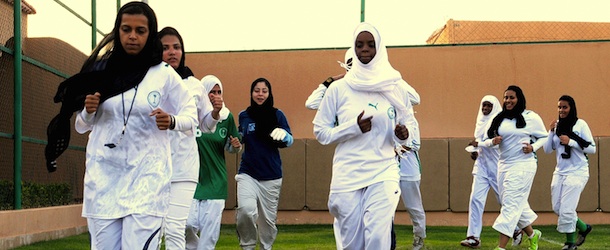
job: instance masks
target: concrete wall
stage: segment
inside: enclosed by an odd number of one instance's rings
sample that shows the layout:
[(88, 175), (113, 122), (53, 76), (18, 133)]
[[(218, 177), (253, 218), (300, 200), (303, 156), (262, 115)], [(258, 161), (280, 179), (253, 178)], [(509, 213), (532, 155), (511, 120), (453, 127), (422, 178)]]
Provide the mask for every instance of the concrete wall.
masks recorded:
[[(422, 175), (421, 188), (424, 207), (426, 211), (435, 212), (445, 211), (458, 212), (467, 212), (469, 195), (471, 190), (473, 161), (464, 149), (470, 139), (463, 138), (454, 138), (450, 139), (423, 139), (420, 155), (422, 166)], [(332, 161), (335, 145), (321, 145), (314, 139), (297, 139), (292, 147), (279, 150), (282, 154), (284, 175), (279, 210), (305, 210), (316, 211), (327, 210), (328, 193), (332, 172)], [(590, 167), (590, 178), (581, 197), (578, 208), (578, 212), (594, 212), (599, 210), (610, 211), (610, 204), (608, 184), (610, 182), (609, 175), (603, 171), (610, 162), (609, 154), (602, 149), (610, 147), (610, 138), (597, 138), (596, 143), (599, 150), (597, 154), (589, 155)], [(555, 154), (545, 154), (541, 148), (537, 153), (539, 159), (537, 172), (529, 201), (532, 208), (537, 212), (552, 212), (550, 193), (550, 185), (555, 165)], [(226, 209), (233, 209), (236, 205), (234, 174), (238, 167), (237, 155), (226, 154), (228, 160), (230, 196), (226, 204)], [(485, 211), (498, 212), (500, 208), (495, 197), (490, 190)], [(401, 202), (398, 210), (405, 210)]]
[(9, 249), (42, 241), (52, 240), (83, 233), (88, 231), (87, 226), (86, 219), (80, 217), (82, 205), (71, 205), (67, 206), (7, 211), (0, 211), (0, 249)]

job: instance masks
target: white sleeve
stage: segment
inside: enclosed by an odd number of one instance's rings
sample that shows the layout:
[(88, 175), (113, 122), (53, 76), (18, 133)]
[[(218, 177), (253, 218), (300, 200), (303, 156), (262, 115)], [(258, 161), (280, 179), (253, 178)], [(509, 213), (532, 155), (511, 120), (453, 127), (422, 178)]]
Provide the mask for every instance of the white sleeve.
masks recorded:
[(418, 105), (421, 103), (420, 95), (418, 93), (414, 88), (405, 81), (405, 83), (407, 87), (407, 91), (409, 96), (409, 100), (410, 102), (413, 106)]
[(404, 145), (410, 148), (414, 151), (419, 151), (421, 143), (420, 133), (419, 128), (418, 122), (415, 117), (411, 107), (410, 109), (411, 111), (408, 118), (407, 117), (407, 122), (406, 126), (409, 131), (409, 136)]
[(555, 136), (555, 133), (553, 129), (553, 131), (549, 130), (547, 138), (547, 140), (544, 144), (543, 146), (544, 152), (548, 154), (552, 153), (555, 149), (553, 145), (553, 136)]
[(492, 120), (488, 121), (486, 125), (485, 126), (483, 138), (479, 141), (479, 139), (476, 140), (480, 143), (478, 143), (478, 147), (493, 148), (499, 148), (499, 143), (498, 145), (494, 145), (493, 142), (493, 138), (489, 138), (487, 134), (487, 132), (490, 128), (493, 120), (493, 117)]
[(96, 112), (90, 114), (86, 112), (88, 111), (84, 108), (81, 110), (82, 111), (77, 113), (75, 121), (75, 129), (78, 133), (83, 134), (91, 130), (93, 126), (93, 123)]
[(533, 147), (533, 151), (537, 151), (540, 148), (547, 142), (548, 138), (548, 133), (544, 124), (540, 116), (532, 111), (532, 115), (529, 115), (531, 119), (528, 120), (526, 126), (529, 127), (532, 136), (536, 139), (534, 143), (530, 145)]
[(337, 88), (332, 85), (327, 89), (325, 97), (322, 100), (313, 121), (314, 127), (314, 133), (317, 139), (321, 144), (326, 145), (345, 141), (355, 136), (362, 134), (360, 128), (357, 123), (357, 116), (347, 122), (344, 122), (335, 127), (337, 108), (337, 101), (338, 99)]
[[(413, 149), (414, 150), (419, 150), (420, 140), (420, 135), (418, 123), (414, 116), (413, 103), (411, 99), (411, 91), (415, 90), (403, 80), (403, 84), (399, 84), (400, 88), (398, 90), (402, 92), (399, 95), (405, 99), (401, 100), (405, 103), (407, 113), (403, 114), (397, 114), (398, 119), (397, 123), (405, 125), (409, 133), (408, 139), (402, 140), (394, 135), (395, 142), (399, 144)], [(415, 92), (417, 98), (420, 96)]]
[(178, 131), (189, 131), (194, 134), (195, 132), (197, 121), (197, 109), (193, 95), (184, 81), (179, 76), (173, 69), (166, 86), (169, 88), (166, 92), (171, 94), (168, 99), (170, 105), (169, 110), (175, 110), (177, 114), (173, 114), (175, 121), (175, 126), (173, 130)]
[(305, 103), (306, 108), (312, 110), (317, 110), (322, 100), (327, 89), (327, 87), (323, 84), (319, 84), (318, 88), (317, 88), (312, 92), (308, 98)]

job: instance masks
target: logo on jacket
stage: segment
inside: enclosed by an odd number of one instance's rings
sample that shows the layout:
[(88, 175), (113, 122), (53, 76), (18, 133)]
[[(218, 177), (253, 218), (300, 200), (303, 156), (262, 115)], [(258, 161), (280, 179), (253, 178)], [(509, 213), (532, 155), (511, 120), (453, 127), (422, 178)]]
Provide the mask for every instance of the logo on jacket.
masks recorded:
[(378, 103), (375, 104), (369, 103), (368, 102), (368, 106), (373, 107), (377, 110), (378, 110), (377, 107)]
[(156, 91), (152, 91), (148, 94), (147, 99), (147, 100), (150, 106), (154, 109), (158, 107), (160, 103), (160, 96), (161, 96), (160, 92)]
[(223, 129), (222, 127), (219, 131), (219, 134), (221, 138), (226, 138), (227, 134), (227, 129), (223, 127)]
[(390, 119), (394, 119), (396, 115), (396, 113), (394, 107), (390, 106), (387, 111), (387, 114)]

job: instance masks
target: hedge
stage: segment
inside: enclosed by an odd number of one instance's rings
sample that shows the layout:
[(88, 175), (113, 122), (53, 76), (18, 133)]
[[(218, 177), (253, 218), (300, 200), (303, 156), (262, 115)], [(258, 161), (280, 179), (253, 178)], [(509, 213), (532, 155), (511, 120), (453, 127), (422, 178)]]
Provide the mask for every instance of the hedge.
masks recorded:
[[(44, 184), (29, 182), (22, 182), (22, 208), (34, 208), (54, 206), (66, 205), (75, 203), (72, 193), (72, 189), (70, 185), (65, 183), (60, 183)], [(12, 181), (0, 180), (0, 210), (10, 210), (14, 209), (14, 186)]]

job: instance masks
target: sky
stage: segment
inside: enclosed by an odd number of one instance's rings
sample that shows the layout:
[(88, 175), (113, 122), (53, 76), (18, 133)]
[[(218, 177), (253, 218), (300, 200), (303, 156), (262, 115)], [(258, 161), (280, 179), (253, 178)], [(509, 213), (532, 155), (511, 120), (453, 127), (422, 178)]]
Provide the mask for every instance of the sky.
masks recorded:
[[(360, 21), (361, 0), (310, 0), (302, 1), (280, 0), (147, 0), (157, 15), (159, 27), (172, 26), (180, 32), (185, 42), (185, 51), (190, 52), (296, 49), (335, 48), (349, 47), (354, 29)], [(563, 21), (586, 22), (610, 22), (610, 0), (523, 0), (501, 1), (477, 0), (367, 0), (364, 9), (364, 20), (377, 27), (387, 46), (423, 45), (428, 37), (436, 30), (442, 27), (449, 19), (477, 21)], [(28, 37), (54, 37), (65, 41), (88, 55), (91, 50), (91, 28), (62, 7), (54, 0), (25, 0), (36, 9), (36, 14), (28, 16)], [(106, 34), (111, 31), (117, 11), (115, 0), (97, 0), (97, 28)], [(89, 21), (91, 14), (90, 1), (82, 0), (60, 0)], [(98, 41), (103, 36), (98, 34)]]

